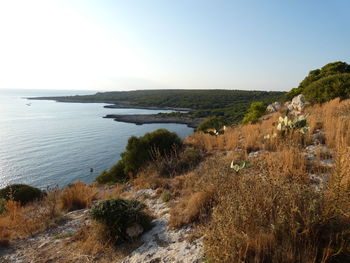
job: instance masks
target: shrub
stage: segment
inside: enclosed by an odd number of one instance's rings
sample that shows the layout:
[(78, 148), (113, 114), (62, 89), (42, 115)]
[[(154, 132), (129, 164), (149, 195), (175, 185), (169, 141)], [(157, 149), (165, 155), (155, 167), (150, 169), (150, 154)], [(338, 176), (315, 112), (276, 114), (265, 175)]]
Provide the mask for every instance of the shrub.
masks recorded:
[(326, 77), (314, 82), (308, 86), (304, 89), (303, 93), (308, 101), (313, 104), (318, 103), (323, 103), (333, 99), (339, 97), (343, 99), (350, 97), (350, 73), (344, 73), (340, 74), (337, 74)]
[(109, 170), (107, 171), (103, 171), (97, 178), (96, 176), (96, 181), (101, 184), (106, 184), (121, 183), (126, 181), (127, 180), (127, 176), (124, 171), (125, 167), (124, 163), (120, 160)]
[(68, 186), (62, 193), (60, 197), (61, 205), (63, 210), (71, 211), (81, 209), (88, 207), (92, 205), (93, 200), (95, 200), (98, 192), (96, 189), (83, 183), (78, 181), (73, 184)]
[(206, 132), (210, 129), (214, 129), (218, 131), (226, 124), (225, 119), (222, 117), (218, 117), (214, 116), (216, 117), (210, 117), (206, 119), (198, 126), (197, 131), (201, 131)]
[(90, 214), (91, 218), (105, 225), (109, 232), (109, 236), (107, 237), (112, 239), (118, 243), (124, 241), (129, 241), (133, 238), (127, 233), (128, 228), (132, 227), (136, 225), (140, 225), (144, 230), (148, 230), (151, 225), (151, 219), (149, 215), (144, 212), (146, 206), (140, 202), (136, 200), (126, 200), (118, 198), (103, 201), (98, 204), (92, 208)]
[(262, 102), (253, 102), (250, 106), (242, 121), (243, 124), (254, 123), (256, 123), (259, 119), (259, 118), (265, 114), (266, 110), (266, 105)]
[(126, 147), (126, 151), (121, 154), (123, 163), (125, 164), (124, 171), (127, 174), (131, 173), (134, 174), (138, 171), (141, 166), (152, 159), (152, 151), (157, 150), (161, 156), (165, 156), (175, 149), (182, 147), (182, 142), (176, 133), (170, 132), (164, 129), (158, 129), (158, 130), (148, 133), (141, 137), (137, 137), (133, 136), (129, 138), (128, 143)]
[(44, 195), (44, 193), (39, 189), (28, 185), (22, 184), (14, 184), (6, 187), (0, 190), (0, 198), (2, 198), (6, 200), (10, 200), (14, 201), (19, 202), (23, 205), (24, 205), (35, 200), (41, 199)]
[(309, 72), (308, 76), (306, 76), (304, 80), (300, 83), (298, 87), (293, 89), (285, 95), (286, 100), (291, 100), (293, 97), (298, 95), (302, 93), (304, 94), (304, 90), (310, 85), (324, 78), (326, 78), (335, 75), (346, 73), (350, 73), (350, 67), (347, 63), (338, 61), (338, 62), (329, 63), (324, 66), (320, 69), (316, 69)]

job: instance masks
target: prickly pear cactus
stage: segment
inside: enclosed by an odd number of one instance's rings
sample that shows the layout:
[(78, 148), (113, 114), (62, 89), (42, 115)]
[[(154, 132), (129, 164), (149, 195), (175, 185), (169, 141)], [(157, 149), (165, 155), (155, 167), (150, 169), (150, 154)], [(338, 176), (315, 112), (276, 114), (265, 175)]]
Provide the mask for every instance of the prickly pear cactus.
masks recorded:
[(230, 166), (231, 168), (232, 169), (237, 173), (241, 170), (245, 168), (246, 167), (246, 163), (247, 162), (243, 161), (238, 164), (234, 164), (234, 162), (232, 161)]

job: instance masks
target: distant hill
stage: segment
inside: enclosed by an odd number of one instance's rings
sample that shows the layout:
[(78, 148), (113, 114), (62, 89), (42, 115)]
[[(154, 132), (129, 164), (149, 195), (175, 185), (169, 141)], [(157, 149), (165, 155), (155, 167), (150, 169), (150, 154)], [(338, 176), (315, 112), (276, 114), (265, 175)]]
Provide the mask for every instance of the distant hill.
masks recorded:
[(47, 97), (33, 98), (36, 99), (55, 100), (61, 102), (95, 102), (110, 103), (122, 107), (146, 107), (169, 108), (174, 108), (191, 109), (195, 111), (191, 115), (195, 117), (222, 116), (232, 122), (237, 122), (241, 120), (251, 102), (256, 101), (261, 101), (265, 103), (270, 103), (282, 98), (285, 92), (250, 91), (240, 90), (218, 90), (148, 90), (126, 91), (100, 92), (93, 95), (54, 97)]

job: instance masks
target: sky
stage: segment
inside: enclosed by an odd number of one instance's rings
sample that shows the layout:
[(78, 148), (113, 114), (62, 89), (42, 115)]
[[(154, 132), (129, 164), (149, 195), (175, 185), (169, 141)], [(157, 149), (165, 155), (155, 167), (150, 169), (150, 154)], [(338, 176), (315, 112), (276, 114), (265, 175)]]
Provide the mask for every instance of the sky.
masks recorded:
[(340, 61), (350, 62), (350, 21), (348, 17), (350, 10), (350, 1), (346, 0), (210, 0), (35, 0), (0, 0), (0, 89), (41, 89), (94, 90), (173, 89), (230, 89), (287, 91), (294, 87), (313, 69), (319, 68), (329, 62)]

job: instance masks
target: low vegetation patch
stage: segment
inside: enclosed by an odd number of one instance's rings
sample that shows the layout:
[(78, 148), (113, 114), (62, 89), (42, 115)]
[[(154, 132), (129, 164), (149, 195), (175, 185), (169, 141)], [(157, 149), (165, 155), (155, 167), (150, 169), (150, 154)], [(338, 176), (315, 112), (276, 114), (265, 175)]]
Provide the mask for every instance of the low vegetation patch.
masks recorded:
[(28, 185), (22, 184), (12, 184), (14, 185), (9, 185), (6, 187), (0, 190), (0, 198), (2, 198), (6, 200), (10, 200), (18, 202), (20, 202), (22, 206), (30, 202), (41, 199), (44, 195), (44, 193), (39, 189)]
[(64, 189), (60, 196), (61, 206), (62, 209), (66, 211), (71, 211), (86, 208), (91, 206), (94, 200), (96, 200), (97, 194), (98, 192), (94, 187), (90, 186), (78, 181), (78, 182), (68, 186), (66, 189)]
[(118, 243), (132, 240), (151, 227), (151, 218), (145, 211), (146, 206), (140, 202), (136, 200), (126, 200), (119, 198), (102, 201), (97, 205), (92, 208), (90, 214), (91, 218), (104, 225), (108, 231), (105, 237), (106, 240), (111, 240), (115, 243)]

